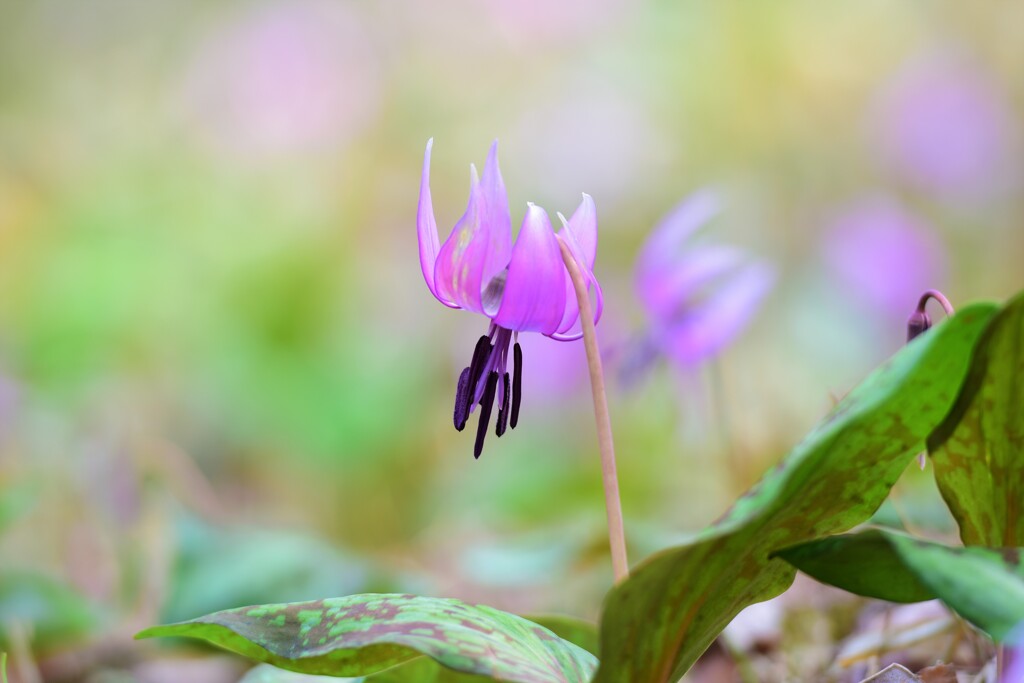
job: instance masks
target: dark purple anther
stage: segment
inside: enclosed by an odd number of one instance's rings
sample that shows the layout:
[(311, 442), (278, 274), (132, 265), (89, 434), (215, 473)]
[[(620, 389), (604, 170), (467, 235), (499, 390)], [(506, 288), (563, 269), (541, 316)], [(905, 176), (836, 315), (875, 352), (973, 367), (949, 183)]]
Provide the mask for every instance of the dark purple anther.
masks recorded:
[(485, 390), (480, 402), (481, 410), (474, 449), (474, 458), (478, 459), (481, 455), (484, 441), (487, 431), (491, 412), (495, 395), (498, 376), (497, 372), (492, 371), (488, 376)]
[(454, 425), (458, 432), (464, 429), (469, 414), (470, 398), (470, 387), (469, 378), (471, 370), (467, 367), (462, 371), (458, 380), (455, 400), (454, 413)]
[(522, 353), (520, 344), (517, 341), (514, 345), (512, 386), (511, 397), (511, 410), (509, 427), (514, 430), (517, 425), (522, 393)]
[[(487, 361), (492, 349), (489, 336), (485, 335), (479, 338), (474, 350), (470, 366), (470, 371), (468, 381), (469, 386), (473, 388), (470, 393), (474, 393), (478, 382), (483, 374)], [(474, 400), (469, 400), (468, 405), (472, 405)]]
[(496, 436), (500, 437), (505, 433), (507, 425), (510, 408), (509, 404), (510, 398), (510, 376), (507, 371), (503, 377), (503, 396), (497, 417), (496, 428)]

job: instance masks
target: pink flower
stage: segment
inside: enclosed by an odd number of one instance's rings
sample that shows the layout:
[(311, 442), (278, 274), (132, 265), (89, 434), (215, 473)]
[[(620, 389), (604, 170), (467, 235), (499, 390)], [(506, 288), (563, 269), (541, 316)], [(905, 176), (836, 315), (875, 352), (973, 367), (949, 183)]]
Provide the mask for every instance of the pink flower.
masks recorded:
[(556, 237), (546, 211), (530, 202), (514, 247), (508, 201), (497, 160), (497, 141), (492, 146), (481, 178), (472, 165), (469, 205), (444, 244), (440, 244), (429, 186), (431, 139), (426, 147), (417, 219), (421, 271), (430, 291), (444, 305), (481, 314), (490, 319), (489, 332), (478, 340), (470, 364), (461, 372), (457, 387), (454, 414), (455, 428), (461, 431), (478, 404), (481, 408), (474, 454), (479, 457), (496, 396), (499, 408), (495, 433), (500, 437), (507, 427), (516, 427), (521, 397), (522, 350), (517, 341), (512, 347), (513, 374), (508, 373), (509, 347), (520, 332), (537, 332), (563, 342), (580, 338), (581, 332), (572, 332), (580, 316), (574, 290), (560, 253), (559, 238), (567, 244), (596, 296), (595, 322), (600, 318), (603, 302), (602, 291), (592, 273), (597, 247), (597, 220), (594, 202), (587, 194)]

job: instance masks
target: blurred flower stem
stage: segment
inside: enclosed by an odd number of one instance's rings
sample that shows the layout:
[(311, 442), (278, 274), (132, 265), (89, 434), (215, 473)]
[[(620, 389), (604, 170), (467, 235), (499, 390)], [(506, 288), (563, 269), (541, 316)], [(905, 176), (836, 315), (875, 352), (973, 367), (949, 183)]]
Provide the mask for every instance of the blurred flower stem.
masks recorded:
[(559, 234), (558, 241), (563, 260), (571, 278), (578, 302), (579, 312), (590, 377), (602, 470), (610, 545), (615, 582), (619, 583), (628, 577), (628, 563), (611, 424), (609, 415), (602, 364), (596, 336), (587, 285), (569, 246)]

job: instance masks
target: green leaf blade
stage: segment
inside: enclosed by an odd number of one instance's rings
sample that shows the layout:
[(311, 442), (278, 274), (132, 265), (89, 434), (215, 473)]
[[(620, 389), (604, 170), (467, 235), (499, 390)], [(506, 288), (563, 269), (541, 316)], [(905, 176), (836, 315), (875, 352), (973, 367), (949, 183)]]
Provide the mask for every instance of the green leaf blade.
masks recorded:
[(876, 528), (858, 534), (840, 535), (787, 548), (774, 554), (819, 581), (858, 595), (899, 603), (911, 603), (935, 599), (935, 593), (912, 572), (908, 571), (901, 557), (893, 551), (888, 535)]
[(1005, 639), (1017, 625), (1024, 623), (1024, 569), (1019, 548), (997, 550), (978, 547), (955, 548), (913, 538), (887, 530), (873, 529), (857, 533), (838, 536), (808, 543), (781, 551), (778, 555), (817, 580), (860, 595), (890, 599), (887, 595), (904, 598), (901, 602), (940, 599), (961, 616), (985, 631), (997, 641)]
[(941, 426), (929, 437), (928, 444), (938, 486), (960, 528), (961, 538), (965, 544), (998, 547), (1024, 547), (1024, 380), (1024, 293), (1010, 301), (994, 318), (977, 345), (969, 374), (953, 409)]
[(662, 683), (678, 679), (743, 607), (779, 595), (791, 584), (796, 570), (780, 559), (772, 559), (769, 554), (784, 547), (845, 531), (866, 520), (880, 505), (918, 447), (950, 410), (967, 371), (971, 350), (997, 308), (989, 303), (969, 306), (909, 344), (847, 396), (779, 465), (694, 543), (661, 552), (635, 568), (630, 578), (608, 593), (601, 625), (601, 663), (595, 683), (628, 680), (637, 683)]
[(587, 681), (598, 663), (594, 656), (535, 623), (489, 607), (469, 605), (457, 600), (390, 594), (366, 594), (302, 603), (257, 606), (219, 612), (182, 623), (145, 629), (136, 638), (175, 636), (199, 638), (249, 658), (301, 673), (340, 676), (361, 676), (376, 673), (424, 655), (449, 669), (503, 680), (536, 683)]

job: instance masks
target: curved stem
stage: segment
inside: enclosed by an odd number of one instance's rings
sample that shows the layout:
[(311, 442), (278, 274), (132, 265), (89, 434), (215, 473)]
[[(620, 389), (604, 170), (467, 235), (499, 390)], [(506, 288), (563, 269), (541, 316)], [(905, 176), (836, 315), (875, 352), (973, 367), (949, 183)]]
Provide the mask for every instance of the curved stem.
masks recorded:
[(628, 564), (611, 425), (608, 409), (602, 366), (587, 286), (579, 267), (567, 244), (558, 236), (560, 250), (574, 287), (577, 300), (590, 377), (602, 470), (609, 538), (613, 568), (616, 584), (628, 577)]
[(923, 293), (919, 301), (917, 310), (923, 312), (929, 298), (933, 299), (939, 303), (948, 317), (954, 315), (954, 308), (947, 298), (939, 290), (930, 289)]

